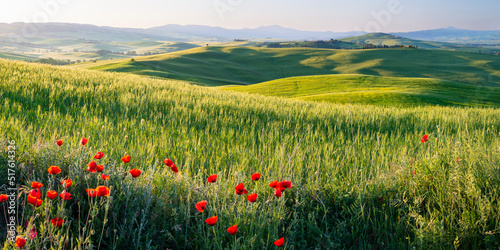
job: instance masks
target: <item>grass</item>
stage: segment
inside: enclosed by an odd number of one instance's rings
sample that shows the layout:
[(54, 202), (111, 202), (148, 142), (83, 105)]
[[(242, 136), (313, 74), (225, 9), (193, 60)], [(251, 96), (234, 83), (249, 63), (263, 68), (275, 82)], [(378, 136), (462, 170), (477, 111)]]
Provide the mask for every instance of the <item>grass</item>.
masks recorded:
[(197, 84), (211, 86), (234, 85), (245, 85), (259, 83), (288, 77), (314, 75), (337, 74), (359, 74), (379, 76), (397, 77), (432, 78), (443, 80), (490, 86), (499, 86), (500, 80), (500, 57), (483, 54), (438, 50), (400, 49), (346, 50), (337, 50), (302, 48), (276, 49), (249, 47), (203, 47), (173, 53), (137, 58), (133, 61), (127, 60), (115, 61), (98, 65), (86, 64), (85, 67), (96, 70), (120, 72), (172, 79), (184, 80)]
[[(64, 169), (58, 178), (70, 177), (73, 181), (71, 202), (46, 201), (35, 210), (25, 202), (25, 192), (19, 196), (21, 222), (38, 214), (30, 225), (36, 225), (39, 238), (27, 241), (30, 247), (69, 248), (196, 249), (273, 249), (275, 240), (284, 237), (287, 249), (330, 248), (376, 249), (381, 248), (469, 248), (483, 249), (500, 247), (500, 171), (500, 110), (490, 108), (423, 107), (392, 108), (308, 102), (230, 92), (191, 85), (181, 81), (152, 79), (126, 74), (85, 70), (0, 60), (0, 161), (7, 161), (6, 147), (11, 139), (15, 141), (19, 185), (26, 185), (31, 181), (40, 181), (48, 187), (54, 184), (45, 171), (53, 164)], [(111, 196), (91, 203), (85, 193), (85, 188), (103, 185), (103, 181), (84, 171), (96, 151), (104, 152), (105, 173), (112, 176), (104, 185), (111, 187)], [(294, 186), (278, 199), (268, 185), (272, 180), (291, 180)], [(258, 193), (257, 203), (250, 203), (235, 193), (234, 186), (243, 182), (250, 193)], [(68, 221), (59, 230), (46, 221), (56, 215)], [(165, 158), (171, 158), (181, 171), (176, 175), (162, 163)], [(208, 200), (207, 210), (201, 214), (195, 210), (195, 203), (202, 200)], [(217, 226), (209, 227), (203, 220), (214, 215), (218, 216)], [(134, 180), (126, 173), (134, 167), (144, 173)], [(234, 224), (239, 225), (236, 236), (228, 235), (225, 230)], [(257, 171), (263, 175), (260, 181), (252, 182), (249, 176)], [(215, 184), (207, 183), (206, 178), (214, 173), (219, 176)], [(131, 163), (123, 164), (120, 160), (126, 153), (132, 157)], [(29, 229), (20, 224), (17, 230), (26, 237)], [(79, 143), (82, 136), (90, 139), (84, 148)], [(423, 134), (430, 134), (428, 143), (419, 142)], [(0, 185), (5, 184), (7, 175), (1, 174)], [(6, 164), (2, 162), (0, 171), (6, 173)], [(63, 138), (64, 144), (60, 147), (54, 143)], [(92, 219), (84, 231), (87, 215)], [(6, 240), (5, 249), (13, 248)]]
[(387, 106), (416, 106), (439, 105), (446, 106), (450, 105), (467, 106), (485, 106), (500, 107), (500, 87), (487, 87), (428, 78), (410, 78), (357, 75), (320, 75), (318, 76), (306, 76), (286, 78), (271, 81), (247, 86), (237, 86), (222, 88), (227, 90), (272, 96), (278, 96), (295, 99), (344, 104), (363, 104)]

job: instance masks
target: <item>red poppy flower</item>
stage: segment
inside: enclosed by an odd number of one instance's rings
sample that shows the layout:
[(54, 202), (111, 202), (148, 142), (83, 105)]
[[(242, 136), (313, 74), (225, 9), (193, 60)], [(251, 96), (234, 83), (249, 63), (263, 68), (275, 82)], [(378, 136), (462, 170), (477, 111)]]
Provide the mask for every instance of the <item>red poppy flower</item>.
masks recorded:
[(282, 247), (284, 244), (284, 237), (283, 237), (279, 239), (274, 242), (274, 246), (275, 245), (278, 247)]
[(100, 159), (104, 157), (104, 154), (102, 152), (98, 152), (94, 157), (94, 159)]
[(175, 164), (171, 167), (171, 169), (174, 173), (178, 173), (178, 169)]
[(261, 174), (259, 173), (254, 173), (251, 177), (253, 181), (257, 181), (261, 178)]
[(34, 196), (30, 195), (29, 194), (27, 199), (28, 203), (32, 204), (36, 204), (37, 200), (38, 199)]
[(271, 182), (269, 185), (270, 187), (275, 188), (277, 187), (278, 183), (278, 181), (274, 180), (276, 181)]
[(28, 195), (28, 202), (32, 205), (36, 207), (42, 206), (41, 205), (43, 201), (44, 200), (42, 200), (31, 195)]
[(423, 136), (421, 140), (422, 143), (424, 143), (428, 141), (428, 135), (427, 134)]
[(126, 155), (122, 157), (122, 161), (125, 163), (126, 163), (130, 162), (131, 158), (129, 155)]
[(58, 167), (56, 166), (52, 166), (48, 168), (49, 175), (50, 174), (59, 174), (61, 171), (62, 170)]
[(248, 201), (253, 203), (254, 202), (255, 202), (257, 198), (257, 194), (255, 193), (248, 195), (247, 198)]
[(47, 197), (52, 200), (56, 198), (57, 196), (57, 192), (55, 191), (47, 191)]
[(236, 234), (238, 230), (237, 229), (237, 225), (234, 225), (230, 227), (227, 229), (227, 231), (230, 235), (234, 235)]
[(43, 187), (43, 186), (44, 185), (39, 182), (33, 182), (35, 181), (31, 182), (31, 187), (35, 189), (37, 189)]
[(235, 187), (236, 191), (237, 194), (240, 195), (244, 194), (248, 194), (248, 192), (245, 188), (243, 184), (244, 183), (241, 183), (239, 184)]
[(96, 162), (95, 161), (91, 161), (88, 165), (87, 171), (94, 173), (96, 172), (97, 166)]
[(211, 217), (205, 220), (206, 223), (210, 226), (214, 226), (216, 224), (217, 220), (217, 216), (212, 216), (214, 217)]
[(83, 137), (80, 142), (81, 144), (81, 145), (85, 146), (88, 142), (88, 139)]
[(208, 177), (207, 180), (209, 183), (215, 183), (217, 179), (217, 175), (212, 175)]
[(101, 176), (103, 180), (109, 180), (110, 178), (110, 176), (108, 175), (102, 174)]
[(456, 162), (459, 163), (459, 158), (457, 156)]
[(60, 193), (60, 195), (61, 199), (66, 200), (71, 200), (71, 194), (68, 192), (64, 191)]
[(63, 140), (61, 139), (59, 140), (55, 143), (59, 146), (61, 146), (63, 144)]
[(133, 169), (129, 171), (131, 175), (131, 176), (135, 178), (141, 175), (141, 171), (137, 169)]
[(291, 188), (292, 186), (292, 182), (290, 181), (283, 181), (278, 184), (278, 185), (282, 186), (284, 188)]
[(41, 194), (40, 189), (34, 189), (29, 191), (29, 195), (30, 195), (38, 199), (42, 198), (41, 197)]
[(61, 227), (63, 225), (64, 221), (63, 219), (59, 218), (53, 218), (55, 219), (51, 219), (51, 223), (56, 227)]
[(98, 172), (102, 172), (104, 169), (104, 165), (97, 165), (96, 168), (97, 173)]
[(413, 171), (412, 174), (412, 176), (416, 175), (416, 171)]
[(164, 160), (165, 165), (166, 165), (171, 168), (174, 164), (173, 161), (167, 158), (167, 159)]
[(86, 189), (86, 192), (89, 198), (93, 198), (97, 196), (97, 192), (96, 189), (89, 188), (91, 189)]
[(26, 244), (26, 240), (23, 238), (19, 236), (16, 239), (15, 245), (20, 249)]
[(275, 195), (274, 193), (275, 197), (279, 197), (278, 198), (282, 196), (282, 191), (280, 189), (276, 189), (275, 191)]
[(2, 203), (8, 200), (8, 196), (5, 194), (1, 194), (0, 197), (0, 203)]
[(111, 195), (110, 194), (110, 189), (108, 187), (104, 186), (99, 186), (95, 189), (97, 193), (97, 195), (98, 197), (107, 196)]
[(207, 201), (201, 201), (197, 203), (195, 207), (196, 207), (196, 208), (199, 212), (203, 212), (206, 207), (207, 203)]
[(62, 187), (69, 188), (70, 188), (72, 184), (72, 180), (70, 179), (68, 179), (63, 181), (60, 183), (64, 186)]

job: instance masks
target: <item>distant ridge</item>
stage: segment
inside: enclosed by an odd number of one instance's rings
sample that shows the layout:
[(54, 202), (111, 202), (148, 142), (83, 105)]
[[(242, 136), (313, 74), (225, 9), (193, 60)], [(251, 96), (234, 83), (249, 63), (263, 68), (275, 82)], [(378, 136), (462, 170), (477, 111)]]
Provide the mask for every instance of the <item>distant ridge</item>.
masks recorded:
[[(86, 24), (64, 23), (18, 23), (0, 23), (0, 39), (11, 38), (23, 38), (84, 39), (106, 41), (142, 41), (146, 40), (181, 41), (230, 41), (236, 39), (275, 40), (324, 40), (344, 38), (363, 35), (368, 33), (361, 31), (340, 32), (324, 31), (306, 31), (283, 27), (278, 25), (263, 26), (256, 28), (230, 29), (201, 25), (185, 25), (171, 24), (144, 29), (136, 28), (119, 28)], [(390, 34), (406, 38), (423, 40), (458, 43), (500, 43), (500, 31), (481, 31), (461, 29), (453, 27), (446, 28), (407, 32), (391, 32)]]

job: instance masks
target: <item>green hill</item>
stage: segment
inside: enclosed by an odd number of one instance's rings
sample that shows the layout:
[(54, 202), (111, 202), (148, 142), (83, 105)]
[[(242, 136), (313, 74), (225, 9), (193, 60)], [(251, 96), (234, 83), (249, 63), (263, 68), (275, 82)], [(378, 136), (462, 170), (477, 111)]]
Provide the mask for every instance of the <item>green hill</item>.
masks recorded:
[(188, 81), (192, 83), (211, 86), (232, 85), (248, 85), (283, 78), (297, 76), (335, 74), (359, 74), (379, 76), (400, 77), (432, 78), (481, 85), (487, 85), (496, 86), (500, 84), (500, 57), (482, 54), (440, 50), (400, 49), (340, 50), (303, 48), (282, 48), (278, 49), (249, 47), (203, 47), (172, 53), (143, 57), (137, 57), (133, 61), (129, 59), (95, 64), (90, 63), (77, 66), (98, 70), (128, 73)]
[(390, 46), (400, 45), (409, 46), (416, 46), (420, 49), (440, 49), (461, 51), (470, 52), (481, 53), (494, 54), (500, 50), (497, 48), (492, 47), (492, 48), (483, 47), (452, 43), (447, 42), (431, 41), (411, 39), (384, 33), (373, 33), (359, 36), (340, 39), (338, 40), (347, 42), (363, 44), (372, 44), (377, 46), (381, 46), (385, 45)]
[(437, 105), (484, 106), (500, 107), (500, 87), (485, 87), (462, 83), (428, 78), (414, 78), (388, 77), (361, 75), (320, 75), (318, 76), (308, 76), (285, 78), (257, 84), (237, 87), (224, 88), (230, 90), (272, 96), (278, 96), (295, 99), (336, 103), (351, 103), (390, 106), (414, 106)]
[[(17, 233), (28, 238), (32, 225), (36, 226), (37, 238), (27, 240), (26, 249), (84, 249), (89, 248), (114, 249), (275, 249), (273, 242), (283, 236), (288, 249), (378, 249), (422, 249), (431, 248), (498, 249), (500, 245), (499, 191), (500, 181), (500, 118), (500, 109), (441, 107), (395, 108), (308, 102), (230, 92), (169, 80), (150, 79), (127, 74), (93, 71), (4, 60), (0, 61), (0, 172), (16, 167), (15, 183), (27, 190), (32, 180), (44, 184), (41, 198), (43, 202), (38, 209), (26, 203), (27, 192), (20, 192), (18, 215), (31, 223), (31, 227), (19, 226)], [(58, 194), (64, 189), (58, 182), (69, 177), (73, 184), (66, 192), (71, 194), (71, 200), (47, 199), (46, 190), (54, 189)], [(99, 174), (85, 171), (91, 159), (105, 165), (103, 172), (111, 178), (104, 181)], [(269, 182), (287, 180), (294, 184), (278, 198)], [(89, 198), (87, 189), (109, 185), (111, 196)], [(254, 203), (235, 193), (235, 186), (243, 182), (248, 192), (259, 195)], [(180, 170), (176, 174), (162, 162), (166, 158), (172, 159)], [(56, 176), (47, 175), (47, 168), (53, 165), (61, 167), (62, 172)], [(66, 221), (61, 228), (54, 227), (50, 221), (57, 216)], [(195, 203), (208, 201), (205, 212), (195, 210)], [(208, 226), (204, 220), (212, 216), (218, 217), (216, 226)], [(141, 176), (133, 179), (128, 171), (134, 168), (142, 171)], [(0, 174), (0, 186), (9, 187), (6, 174)], [(237, 223), (237, 235), (229, 235), (225, 230)], [(6, 223), (0, 223), (0, 237), (6, 238)], [(207, 176), (218, 174), (217, 183), (207, 183)], [(3, 249), (17, 249), (8, 240), (4, 240)], [(249, 177), (258, 171), (262, 176), (258, 182)], [(99, 151), (104, 153), (104, 158), (97, 160), (92, 157)], [(132, 160), (125, 164), (120, 159), (129, 154)], [(79, 143), (82, 137), (90, 139), (85, 147)], [(429, 134), (429, 142), (421, 143), (423, 134)], [(62, 147), (54, 142), (63, 139)]]

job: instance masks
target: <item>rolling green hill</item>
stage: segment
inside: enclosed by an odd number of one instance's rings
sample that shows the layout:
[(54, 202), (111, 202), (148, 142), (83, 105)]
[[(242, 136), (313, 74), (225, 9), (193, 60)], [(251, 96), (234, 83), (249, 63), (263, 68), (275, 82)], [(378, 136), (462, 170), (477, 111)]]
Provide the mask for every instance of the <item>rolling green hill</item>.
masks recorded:
[(252, 85), (226, 88), (227, 90), (272, 96), (278, 96), (295, 99), (336, 103), (348, 103), (390, 106), (414, 106), (437, 105), (482, 106), (500, 107), (500, 87), (485, 87), (462, 83), (428, 78), (411, 78), (358, 75), (321, 75), (317, 76), (308, 76), (285, 78)]
[(96, 64), (90, 63), (77, 66), (103, 71), (124, 72), (141, 75), (183, 80), (198, 84), (211, 86), (232, 85), (248, 85), (287, 77), (313, 75), (336, 74), (361, 74), (378, 76), (432, 78), (480, 85), (495, 86), (500, 85), (500, 57), (475, 53), (439, 50), (401, 49), (340, 50), (301, 48), (287, 48), (277, 49), (250, 47), (203, 47), (172, 53), (143, 57), (137, 57), (133, 61), (129, 59)]
[(28, 55), (14, 53), (4, 52), (0, 52), (0, 58), (6, 59), (17, 60), (26, 60), (30, 61), (35, 60), (38, 58)]
[(485, 47), (473, 46), (461, 44), (450, 43), (448, 42), (430, 41), (411, 39), (384, 33), (371, 33), (364, 35), (340, 39), (339, 40), (347, 42), (363, 44), (383, 45), (392, 46), (398, 45), (413, 46), (417, 46), (421, 49), (440, 49), (462, 51), (469, 52), (482, 53), (493, 54), (496, 52), (500, 51), (498, 48), (490, 47), (491, 48)]

